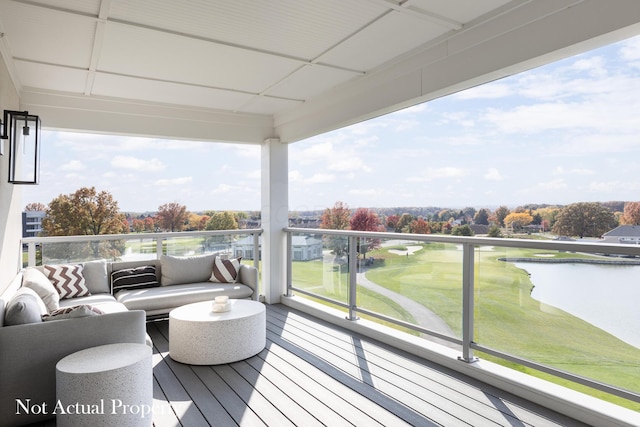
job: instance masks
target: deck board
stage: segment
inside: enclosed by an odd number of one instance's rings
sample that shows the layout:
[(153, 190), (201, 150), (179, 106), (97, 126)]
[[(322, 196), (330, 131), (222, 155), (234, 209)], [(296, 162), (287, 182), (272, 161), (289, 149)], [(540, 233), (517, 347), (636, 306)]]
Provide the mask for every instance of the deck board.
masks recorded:
[(267, 310), (267, 346), (262, 352), (246, 360), (226, 365), (206, 366), (192, 366), (175, 362), (169, 357), (168, 330), (167, 321), (148, 322), (148, 331), (154, 342), (154, 426), (294, 426), (398, 426), (407, 425), (430, 426), (440, 425), (451, 426), (579, 426), (583, 424), (448, 369), (329, 324), (281, 305), (268, 305)]

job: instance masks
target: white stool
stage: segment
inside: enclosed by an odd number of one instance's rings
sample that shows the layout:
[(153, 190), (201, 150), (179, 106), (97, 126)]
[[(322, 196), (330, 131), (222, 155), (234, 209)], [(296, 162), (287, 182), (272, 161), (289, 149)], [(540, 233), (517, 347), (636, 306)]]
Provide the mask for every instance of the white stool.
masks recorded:
[(153, 389), (152, 354), (151, 348), (145, 344), (121, 343), (94, 347), (79, 351), (63, 358), (56, 364), (56, 392), (57, 402), (55, 410), (57, 426), (152, 426)]

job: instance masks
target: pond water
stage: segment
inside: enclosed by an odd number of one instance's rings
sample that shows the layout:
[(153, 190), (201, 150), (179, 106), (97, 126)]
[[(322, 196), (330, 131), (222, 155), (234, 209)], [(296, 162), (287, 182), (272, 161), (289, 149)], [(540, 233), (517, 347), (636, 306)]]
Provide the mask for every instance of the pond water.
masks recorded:
[(557, 307), (606, 331), (626, 342), (640, 348), (640, 266), (619, 266), (584, 264), (576, 264), (514, 263), (517, 267), (525, 270), (531, 274), (531, 280), (535, 287), (532, 293), (533, 298), (543, 303)]

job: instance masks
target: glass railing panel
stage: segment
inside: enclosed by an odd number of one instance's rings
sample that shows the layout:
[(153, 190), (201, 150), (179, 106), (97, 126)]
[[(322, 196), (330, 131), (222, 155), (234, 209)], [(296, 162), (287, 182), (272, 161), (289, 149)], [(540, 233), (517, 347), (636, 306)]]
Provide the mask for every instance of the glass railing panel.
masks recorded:
[[(640, 314), (637, 308), (640, 292), (637, 279), (640, 275), (640, 259), (550, 250), (494, 248), (476, 251), (475, 294), (475, 320), (474, 339), (479, 345), (576, 375), (638, 393), (640, 389)], [(525, 367), (518, 367), (536, 375), (540, 375)]]
[(38, 264), (57, 264), (82, 262), (99, 259), (114, 260), (118, 260), (126, 251), (126, 240), (89, 240), (87, 241), (57, 242), (45, 243), (39, 244), (39, 254), (36, 255)]
[(186, 256), (199, 255), (213, 253), (224, 254), (230, 256), (234, 255), (236, 243), (239, 238), (235, 235), (217, 235), (215, 236), (191, 236), (181, 237), (177, 236), (164, 239), (162, 252), (167, 255), (178, 256)]
[(157, 238), (142, 237), (143, 235), (139, 238), (131, 238), (126, 241), (125, 251), (119, 258), (120, 261), (127, 261), (150, 260), (157, 258)]
[[(462, 312), (462, 253), (461, 246), (447, 243), (423, 242), (404, 239), (369, 239), (371, 249), (366, 253), (358, 274), (358, 307), (414, 325), (421, 328), (454, 338), (461, 338)], [(409, 332), (415, 335), (421, 334), (414, 329)]]
[(326, 301), (314, 297), (314, 295), (342, 303), (347, 305), (349, 292), (349, 239), (345, 236), (325, 235), (321, 234), (293, 233), (291, 237), (291, 257), (292, 263), (291, 267), (292, 273), (291, 281), (292, 287), (305, 292), (298, 295), (327, 303)]
[[(80, 262), (102, 259), (112, 261), (128, 261), (156, 259), (163, 254), (179, 256), (197, 255), (215, 253), (230, 257), (242, 257), (245, 263), (253, 264), (255, 248), (255, 233), (259, 235), (261, 230), (225, 230), (212, 232), (153, 233), (89, 236), (32, 237), (23, 239), (22, 252), (23, 266)], [(258, 258), (260, 253), (258, 248)]]

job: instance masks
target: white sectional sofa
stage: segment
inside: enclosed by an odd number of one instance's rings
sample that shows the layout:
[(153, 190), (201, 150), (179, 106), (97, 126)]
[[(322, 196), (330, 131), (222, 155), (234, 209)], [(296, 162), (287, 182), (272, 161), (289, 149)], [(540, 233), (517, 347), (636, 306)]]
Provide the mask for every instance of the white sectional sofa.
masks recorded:
[[(187, 257), (162, 256), (160, 260), (125, 262), (93, 261), (71, 266), (74, 274), (82, 277), (88, 295), (77, 296), (84, 291), (71, 290), (71, 298), (59, 298), (67, 291), (56, 289), (53, 283), (61, 266), (30, 267), (20, 272), (0, 296), (0, 420), (2, 425), (17, 426), (52, 418), (51, 411), (55, 404), (55, 364), (65, 356), (86, 348), (113, 343), (151, 343), (146, 333), (145, 319), (166, 316), (172, 309), (188, 303), (211, 300), (220, 295), (258, 300), (258, 273), (256, 268), (230, 260), (222, 260), (213, 254)], [(217, 283), (211, 281), (214, 270), (219, 273), (225, 265), (236, 275), (233, 281), (225, 270)], [(34, 405), (35, 411), (24, 411), (28, 405)], [(44, 405), (49, 411), (41, 411)]]

